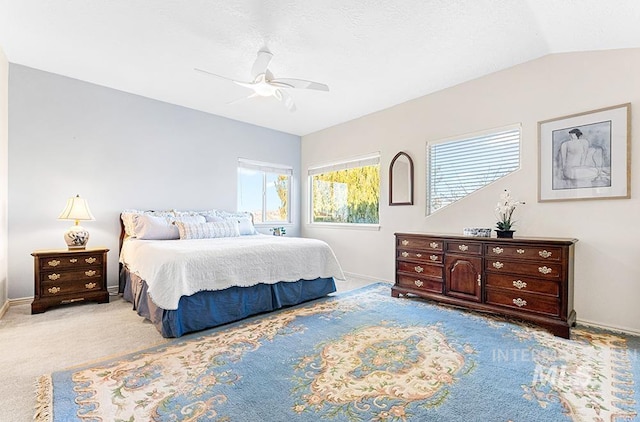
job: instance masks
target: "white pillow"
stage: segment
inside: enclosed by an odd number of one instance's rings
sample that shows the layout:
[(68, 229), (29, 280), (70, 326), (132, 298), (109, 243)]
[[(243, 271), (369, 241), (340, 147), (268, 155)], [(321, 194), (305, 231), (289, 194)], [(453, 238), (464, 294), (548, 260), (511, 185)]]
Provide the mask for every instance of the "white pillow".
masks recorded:
[(237, 221), (240, 235), (252, 235), (257, 234), (257, 231), (254, 226), (251, 219), (246, 217), (244, 217), (237, 219)]
[(232, 220), (226, 220), (228, 221), (197, 223), (186, 223), (177, 221), (175, 224), (177, 226), (179, 233), (180, 240), (213, 238), (230, 237), (236, 237), (240, 236), (237, 222)]
[(173, 222), (190, 223), (203, 223), (206, 221), (203, 216), (159, 217), (144, 214), (139, 215), (134, 218), (136, 236), (138, 239), (153, 240), (174, 240), (180, 238), (179, 229)]
[(149, 215), (159, 217), (170, 217), (174, 215), (172, 211), (147, 211), (132, 209), (127, 209), (122, 211), (121, 216), (126, 235), (130, 237), (136, 237), (135, 226), (135, 219), (140, 215)]

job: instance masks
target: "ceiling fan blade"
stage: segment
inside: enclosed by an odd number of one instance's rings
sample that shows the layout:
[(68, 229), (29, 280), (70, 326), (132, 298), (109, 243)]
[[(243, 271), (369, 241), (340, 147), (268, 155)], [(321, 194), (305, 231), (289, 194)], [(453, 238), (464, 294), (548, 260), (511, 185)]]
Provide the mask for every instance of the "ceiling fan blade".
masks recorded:
[(323, 91), (329, 91), (329, 87), (325, 84), (320, 83), (311, 81), (298, 79), (288, 78), (279, 78), (270, 80), (269, 81), (271, 84), (285, 88), (307, 89), (311, 89)]
[(194, 68), (194, 70), (213, 76), (230, 81), (234, 82), (238, 82), (233, 79), (223, 76), (213, 73), (203, 69), (198, 68)]
[(296, 111), (296, 107), (292, 97), (285, 91), (279, 89), (275, 91), (274, 96), (276, 99), (283, 103), (283, 104), (290, 112), (294, 112)]
[(254, 79), (259, 75), (266, 73), (269, 64), (273, 56), (271, 52), (261, 50), (257, 53), (257, 57), (252, 67), (251, 74)]
[(253, 93), (250, 95), (245, 97), (241, 97), (231, 101), (227, 102), (228, 105), (235, 104), (240, 102), (245, 101), (249, 99), (257, 97), (258, 95), (254, 93)]

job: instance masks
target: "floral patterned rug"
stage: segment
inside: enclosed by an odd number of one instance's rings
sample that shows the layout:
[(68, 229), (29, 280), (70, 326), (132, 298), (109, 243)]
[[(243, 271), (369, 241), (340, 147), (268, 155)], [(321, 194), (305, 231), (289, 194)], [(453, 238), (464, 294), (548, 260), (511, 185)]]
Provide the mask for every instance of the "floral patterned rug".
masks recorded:
[(581, 327), (573, 329), (571, 340), (560, 339), (538, 328), (437, 305), (422, 300), (391, 297), (389, 284), (379, 284), (177, 339), (171, 343), (82, 368), (45, 375), (39, 379), (37, 421), (322, 421), (604, 421), (633, 420), (638, 417), (640, 368), (640, 338)]

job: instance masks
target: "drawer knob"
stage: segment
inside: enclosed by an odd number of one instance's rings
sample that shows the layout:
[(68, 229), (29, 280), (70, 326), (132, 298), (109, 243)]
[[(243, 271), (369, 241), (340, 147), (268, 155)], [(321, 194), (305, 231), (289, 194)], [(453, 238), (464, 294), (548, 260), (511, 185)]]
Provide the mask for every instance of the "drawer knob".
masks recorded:
[(89, 277), (91, 277), (95, 275), (96, 273), (96, 271), (92, 270), (87, 270), (89, 271), (85, 271), (85, 275)]
[(431, 248), (435, 249), (439, 249), (439, 244), (436, 242), (431, 242), (430, 245)]
[(406, 257), (405, 258), (409, 256), (409, 255), (410, 254), (405, 251), (404, 251), (401, 253), (402, 257)]
[(495, 261), (497, 262), (492, 263), (492, 266), (497, 269), (500, 269), (504, 267), (504, 264), (499, 261)]
[(55, 267), (59, 265), (60, 263), (60, 261), (58, 260), (50, 260), (52, 261), (48, 261), (47, 264), (52, 267)]
[(60, 274), (53, 273), (53, 274), (48, 275), (48, 277), (49, 279), (54, 281), (59, 279), (61, 277)]
[(515, 251), (519, 254), (524, 254), (525, 252), (525, 250), (523, 249), (518, 249)]
[(430, 258), (431, 261), (436, 261), (438, 260), (438, 256), (436, 255), (431, 255)]
[(494, 247), (493, 250), (493, 252), (497, 254), (501, 254), (504, 250), (503, 248), (499, 247)]
[(49, 293), (56, 294), (59, 292), (60, 292), (61, 288), (56, 286), (49, 288), (48, 291)]
[(543, 258), (549, 258), (552, 254), (552, 253), (546, 250), (542, 250), (541, 252), (540, 250), (538, 254)]
[(461, 251), (466, 251), (470, 248), (467, 245), (463, 244), (462, 244), (458, 246), (458, 249)]
[(418, 253), (417, 252), (416, 257), (421, 258), (422, 256), (422, 254)]
[(424, 285), (423, 281), (419, 280), (415, 280), (414, 283), (417, 287), (422, 287)]
[(409, 241), (405, 239), (406, 240), (402, 240), (402, 242), (401, 242), (403, 246), (407, 246), (409, 243)]
[(422, 271), (424, 270), (423, 267), (419, 266), (415, 266), (417, 267), (414, 267), (414, 270), (418, 273), (424, 272)]
[(519, 307), (523, 307), (527, 305), (527, 304), (526, 300), (520, 299), (522, 298), (512, 299), (513, 304)]
[(91, 264), (95, 262), (96, 262), (96, 258), (92, 257), (88, 257), (90, 258), (86, 258), (85, 261), (86, 263)]
[(97, 285), (96, 283), (92, 282), (88, 283), (86, 283), (85, 286), (86, 289), (92, 289), (96, 287)]
[(73, 258), (69, 260), (71, 264), (72, 263), (77, 263), (78, 259), (77, 258)]
[(551, 273), (553, 271), (552, 269), (545, 266), (541, 267), (539, 267), (538, 270), (541, 273), (546, 275), (547, 274)]
[(519, 289), (522, 289), (527, 287), (527, 283), (522, 281), (523, 280), (514, 280), (512, 284), (513, 284), (513, 286)]

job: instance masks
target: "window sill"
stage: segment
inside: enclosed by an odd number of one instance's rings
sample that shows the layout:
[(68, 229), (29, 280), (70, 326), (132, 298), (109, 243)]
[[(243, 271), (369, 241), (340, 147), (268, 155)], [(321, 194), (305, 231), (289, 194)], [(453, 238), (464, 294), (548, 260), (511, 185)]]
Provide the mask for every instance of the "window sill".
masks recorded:
[(308, 223), (307, 226), (309, 228), (317, 228), (326, 229), (324, 228), (333, 229), (350, 229), (361, 230), (380, 231), (380, 224), (369, 224), (347, 223)]

